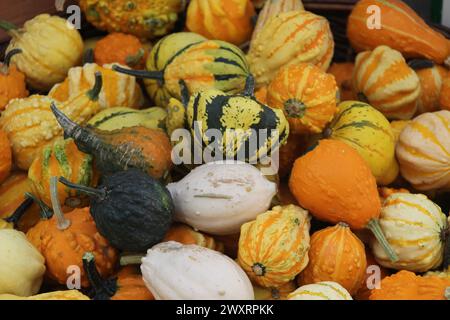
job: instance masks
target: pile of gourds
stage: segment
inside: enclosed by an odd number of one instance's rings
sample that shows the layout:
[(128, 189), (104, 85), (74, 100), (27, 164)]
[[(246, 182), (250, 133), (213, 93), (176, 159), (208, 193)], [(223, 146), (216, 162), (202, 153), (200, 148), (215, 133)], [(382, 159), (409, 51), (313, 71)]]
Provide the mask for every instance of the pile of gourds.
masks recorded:
[[(360, 0), (348, 18), (348, 38), (358, 54), (355, 61), (333, 64), (334, 42), (328, 19), (305, 10), (300, 0), (191, 0), (186, 7), (184, 0), (115, 1), (79, 0), (88, 22), (108, 35), (86, 40), (62, 18), (43, 14), (28, 21), (21, 28), (0, 20), (0, 27), (12, 35), (0, 73), (0, 299), (90, 299), (165, 299), (319, 300), (450, 299), (450, 220), (448, 216), (450, 192), (450, 41), (430, 27), (401, 0)], [(188, 129), (203, 153), (218, 145), (228, 159), (176, 165), (174, 154), (180, 142), (171, 139), (178, 129)], [(251, 135), (229, 135), (230, 129), (277, 131), (260, 142), (256, 151), (236, 160), (241, 148), (247, 146)], [(279, 174), (264, 175), (260, 156), (270, 151), (279, 154)], [(380, 7), (383, 16), (381, 28), (369, 29), (366, 24), (372, 4)], [(212, 142), (207, 135), (208, 128), (223, 134), (221, 139)]]

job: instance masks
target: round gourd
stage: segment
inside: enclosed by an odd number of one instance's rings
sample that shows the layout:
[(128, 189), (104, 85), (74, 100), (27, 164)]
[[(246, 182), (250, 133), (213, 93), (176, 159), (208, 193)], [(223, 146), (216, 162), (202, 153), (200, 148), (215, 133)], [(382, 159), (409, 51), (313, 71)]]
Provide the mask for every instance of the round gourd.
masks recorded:
[(213, 39), (225, 41), (236, 45), (240, 45), (251, 39), (253, 28), (252, 18), (255, 14), (254, 6), (250, 0), (195, 0), (191, 0), (187, 10), (186, 25), (187, 29), (202, 35), (209, 39)]
[(338, 225), (321, 230), (314, 233), (311, 238), (311, 244), (309, 254), (309, 262), (305, 269), (300, 275), (298, 279), (299, 285), (313, 284), (318, 282), (329, 281), (336, 282), (343, 286), (353, 296), (361, 287), (365, 278), (366, 266), (366, 258), (364, 245), (345, 223), (339, 223)]
[(51, 87), (57, 83), (62, 82), (67, 75), (69, 69), (81, 62), (83, 47), (83, 41), (77, 29), (70, 27), (66, 19), (56, 16), (51, 16), (47, 14), (41, 14), (26, 22), (22, 28), (18, 28), (11, 24), (0, 21), (0, 28), (5, 30), (13, 37), (7, 49), (7, 53), (18, 48), (22, 50), (22, 54), (13, 56), (12, 61), (19, 70), (25, 74), (27, 83), (34, 88), (43, 91), (48, 91)]
[(288, 296), (288, 300), (353, 300), (350, 294), (339, 284), (335, 282), (326, 281), (313, 284), (306, 285), (299, 288), (290, 294)]
[(277, 189), (276, 184), (266, 179), (259, 170), (249, 164), (230, 161), (219, 161), (210, 163), (197, 167), (179, 182), (169, 184), (168, 188), (171, 193), (175, 206), (176, 220), (183, 222), (199, 230), (216, 235), (225, 235), (239, 232), (242, 224), (252, 220), (258, 215), (266, 211), (269, 207)]
[(378, 222), (381, 209), (381, 205), (377, 189), (376, 181), (367, 164), (357, 151), (345, 143), (338, 140), (325, 139), (320, 141), (318, 146), (296, 161), (289, 180), (289, 188), (301, 206), (310, 211), (312, 215), (321, 220), (332, 223), (346, 222), (352, 229), (359, 230), (366, 228), (370, 229), (388, 253), (390, 258), (395, 261), (397, 257), (388, 244)]
[(12, 167), (12, 153), (9, 139), (5, 131), (1, 130), (0, 131), (0, 184), (6, 180), (10, 174)]
[(159, 244), (148, 250), (146, 256), (142, 260), (141, 269), (145, 283), (154, 296), (156, 300), (254, 300), (253, 286), (245, 273), (238, 264), (228, 257), (216, 251), (195, 245), (184, 245), (171, 241)]
[(336, 100), (338, 89), (336, 82), (333, 76), (324, 72), (319, 68), (313, 65), (304, 63), (293, 64), (283, 68), (276, 74), (267, 89), (267, 103), (270, 107), (282, 109), (286, 116), (290, 125), (290, 129), (294, 134), (315, 133), (320, 133), (333, 118), (337, 110), (336, 106), (337, 102)]
[(396, 149), (396, 153), (400, 166), (402, 176), (418, 190), (423, 190), (450, 189), (450, 111), (443, 111), (423, 114), (416, 118), (407, 125), (402, 132), (399, 138)]
[(361, 102), (351, 101), (341, 103), (338, 107), (338, 113), (326, 133), (329, 138), (339, 140), (347, 144), (356, 150), (364, 159), (370, 168), (377, 181), (380, 182), (385, 176), (391, 165), (395, 160), (395, 146), (394, 135), (390, 123), (381, 113), (371, 106)]
[(310, 217), (307, 211), (297, 206), (290, 205), (283, 207), (279, 206), (275, 207), (271, 210), (257, 216), (256, 220), (244, 224), (241, 228), (241, 232), (239, 241), (238, 262), (253, 282), (263, 287), (269, 288), (274, 287), (280, 287), (288, 283), (296, 277), (308, 264), (308, 251), (310, 247), (309, 241)]
[(40, 288), (46, 268), (44, 264), (45, 262), (44, 258), (34, 246), (29, 242), (23, 233), (13, 230), (0, 229), (0, 294), (11, 294), (24, 297), (33, 295), (39, 292)]
[(355, 66), (353, 62), (347, 62), (345, 63), (333, 63), (330, 67), (327, 72), (333, 75), (339, 88), (340, 93), (339, 98), (340, 101), (350, 101), (355, 99), (352, 88), (352, 77)]
[[(438, 65), (435, 65), (431, 67), (419, 68), (416, 72), (420, 80), (421, 86), (421, 93), (420, 97), (418, 101), (418, 114), (423, 114), (421, 113), (440, 111), (440, 105), (439, 101), (441, 94), (441, 90), (444, 79), (448, 72), (446, 68)], [(420, 67), (420, 60), (418, 64)]]
[(440, 266), (443, 260), (445, 244), (443, 240), (448, 227), (446, 216), (436, 204), (431, 201), (424, 195), (419, 194), (395, 193), (390, 196), (384, 201), (380, 218), (380, 224), (383, 231), (386, 235), (388, 242), (396, 253), (399, 259), (395, 262), (390, 261), (383, 250), (377, 242), (372, 243), (373, 252), (376, 259), (382, 266), (393, 269), (402, 270), (407, 270), (415, 272), (425, 272), (436, 268)]
[(4, 63), (0, 63), (0, 111), (4, 109), (9, 102), (13, 99), (26, 97), (29, 93), (26, 88), (25, 77), (23, 73), (19, 71), (15, 65), (10, 65), (11, 59), (14, 55), (23, 53), (21, 49), (12, 50), (6, 55)]
[(253, 41), (247, 57), (251, 73), (255, 76), (257, 87), (268, 85), (280, 68), (289, 65), (294, 65), (300, 63), (310, 63), (315, 65), (324, 71), (328, 69), (334, 52), (334, 42), (328, 21), (324, 18), (307, 11), (301, 10), (296, 10), (282, 13), (274, 17), (267, 22)]
[(358, 54), (355, 64), (355, 69), (353, 75), (353, 88), (359, 100), (366, 102), (380, 111), (389, 119), (400, 119), (404, 120), (411, 119), (417, 111), (418, 100), (421, 93), (421, 87), (419, 78), (412, 68), (409, 67), (401, 53), (388, 47), (383, 45), (376, 48), (372, 51), (366, 51)]

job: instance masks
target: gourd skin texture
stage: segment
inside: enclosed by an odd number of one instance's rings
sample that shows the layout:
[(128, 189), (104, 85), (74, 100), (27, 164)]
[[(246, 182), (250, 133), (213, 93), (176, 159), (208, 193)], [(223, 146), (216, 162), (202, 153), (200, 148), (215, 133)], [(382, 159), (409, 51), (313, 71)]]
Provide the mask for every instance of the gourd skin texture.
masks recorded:
[(148, 250), (147, 256), (142, 259), (141, 269), (145, 283), (157, 300), (254, 300), (253, 288), (250, 281), (244, 271), (230, 258), (216, 251), (194, 245), (184, 245), (172, 241), (159, 244)]
[[(4, 109), (11, 99), (22, 98), (26, 97), (29, 93), (26, 88), (25, 79), (25, 75), (17, 69), (16, 65), (12, 65), (8, 67), (1, 63), (0, 64), (0, 112)], [(7, 68), (4, 74), (2, 68)]]
[(338, 112), (330, 127), (330, 138), (339, 140), (344, 142), (356, 150), (365, 160), (378, 182), (382, 181), (390, 167), (395, 160), (395, 146), (394, 135), (389, 121), (378, 111), (369, 105), (361, 102), (354, 101), (342, 102), (338, 107)]
[(288, 300), (353, 300), (350, 294), (346, 290), (346, 289), (336, 282), (326, 281), (313, 284), (306, 285), (299, 288), (290, 294), (288, 296)]
[(64, 291), (57, 291), (40, 294), (28, 297), (23, 297), (7, 294), (0, 294), (0, 300), (41, 300), (39, 301), (46, 300), (90, 300), (88, 297), (77, 290), (68, 290)]
[(421, 113), (440, 111), (440, 105), (439, 101), (441, 94), (441, 90), (443, 83), (444, 79), (448, 72), (446, 68), (438, 65), (436, 65), (430, 68), (421, 69), (416, 71), (421, 83), (422, 92), (418, 102), (418, 114), (423, 114)]
[(275, 76), (268, 87), (267, 102), (270, 107), (282, 109), (284, 112), (290, 124), (290, 131), (295, 134), (310, 133), (320, 133), (333, 118), (337, 110), (336, 104), (337, 104), (336, 98), (338, 90), (334, 77), (326, 73), (314, 65), (303, 63), (283, 67)]
[(177, 221), (183, 222), (199, 230), (215, 235), (225, 235), (238, 233), (242, 224), (252, 220), (258, 215), (269, 209), (272, 198), (276, 193), (276, 184), (267, 180), (258, 169), (249, 164), (230, 161), (222, 162), (218, 161), (197, 167), (178, 183), (172, 183), (168, 185), (174, 201)]
[(24, 234), (19, 231), (0, 229), (0, 294), (9, 294), (21, 296), (30, 296), (35, 294), (39, 291), (45, 271), (44, 258), (34, 246), (29, 242)]
[(396, 119), (407, 120), (412, 118), (417, 110), (418, 100), (420, 96), (421, 92), (420, 80), (416, 73), (407, 64), (401, 53), (388, 47), (383, 45), (376, 48), (372, 51), (366, 51), (361, 53), (356, 57), (355, 68), (353, 75), (353, 89), (360, 99), (358, 100), (364, 100), (384, 114), (389, 119)]
[(395, 193), (388, 197), (384, 202), (380, 217), (380, 225), (386, 235), (388, 241), (397, 254), (399, 259), (396, 263), (389, 260), (380, 245), (374, 241), (372, 244), (373, 252), (376, 259), (382, 266), (393, 269), (402, 270), (407, 270), (415, 272), (425, 272), (436, 268), (440, 266), (443, 260), (444, 244), (442, 240), (442, 235), (448, 227), (446, 217), (439, 207), (431, 201), (430, 202), (425, 195), (402, 193)]
[(297, 206), (290, 205), (284, 207), (278, 206), (267, 212), (257, 216), (256, 220), (244, 224), (241, 228), (241, 233), (239, 241), (238, 262), (253, 282), (261, 286), (269, 288), (274, 287), (279, 287), (294, 279), (308, 264), (308, 251), (310, 247), (309, 241), (310, 217), (307, 211)]
[(442, 189), (443, 190), (450, 189), (450, 111), (443, 110), (436, 112), (423, 114), (416, 118), (405, 127), (400, 136), (396, 149), (397, 158), (399, 162), (402, 176), (415, 187), (414, 188), (421, 191)]
[[(420, 16), (404, 2), (397, 0), (362, 0), (355, 5), (349, 18), (348, 25), (347, 34), (351, 44), (357, 51), (372, 50), (381, 45), (387, 45), (394, 49), (399, 51), (407, 57), (429, 58), (439, 64), (442, 64), (450, 54), (446, 38), (426, 24)], [(371, 5), (377, 5), (381, 11), (381, 28), (368, 29), (367, 24), (368, 20), (374, 11), (368, 10)]]
[(110, 300), (154, 300), (154, 298), (150, 291), (147, 288), (139, 271), (135, 270), (135, 266), (128, 266), (121, 269), (117, 275), (117, 285), (118, 289), (115, 295)]
[(188, 30), (202, 35), (209, 39), (215, 39), (225, 41), (237, 45), (241, 45), (250, 39), (253, 29), (252, 18), (255, 14), (254, 6), (250, 0), (194, 0), (189, 3), (186, 25)]
[(5, 131), (1, 130), (0, 131), (0, 184), (6, 180), (10, 174), (12, 167), (12, 153), (10, 145), (10, 142), (7, 135)]
[(174, 223), (171, 227), (165, 236), (163, 242), (173, 241), (188, 245), (193, 244), (208, 248), (214, 250), (221, 252), (225, 251), (223, 243), (217, 241), (212, 237), (200, 232), (196, 231), (188, 225), (178, 223)]
[(143, 95), (139, 85), (134, 77), (119, 73), (112, 70), (112, 64), (108, 64), (101, 66), (94, 63), (87, 63), (80, 67), (75, 67), (70, 69), (67, 76), (63, 82), (55, 85), (50, 91), (48, 96), (59, 101), (65, 101), (93, 87), (95, 82), (95, 72), (101, 72), (103, 81), (103, 85), (99, 95), (98, 101), (101, 109), (103, 109), (120, 106), (123, 107), (138, 108), (142, 106), (144, 102)]
[(7, 53), (12, 50), (18, 48), (22, 49), (22, 53), (13, 57), (12, 60), (19, 70), (23, 72), (26, 76), (26, 80), (33, 88), (44, 91), (47, 91), (55, 84), (63, 81), (66, 76), (69, 69), (81, 62), (83, 47), (83, 41), (78, 31), (74, 28), (69, 28), (66, 20), (57, 16), (51, 16), (47, 14), (41, 14), (26, 22), (22, 29), (10, 31), (12, 34), (12, 39), (7, 49)]
[(328, 69), (334, 52), (334, 42), (328, 21), (324, 18), (307, 11), (299, 10), (282, 13), (269, 20), (257, 36), (252, 42), (251, 47), (247, 57), (251, 72), (255, 77), (257, 88), (268, 85), (278, 71), (281, 67), (301, 63), (310, 63), (315, 65), (324, 71)]

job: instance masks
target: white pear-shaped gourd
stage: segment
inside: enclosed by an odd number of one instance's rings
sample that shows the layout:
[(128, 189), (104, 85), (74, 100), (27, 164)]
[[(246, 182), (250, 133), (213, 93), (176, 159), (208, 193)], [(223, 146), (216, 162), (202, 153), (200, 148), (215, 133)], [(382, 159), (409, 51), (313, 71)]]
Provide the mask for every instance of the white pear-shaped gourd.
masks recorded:
[(191, 226), (196, 229), (215, 235), (225, 235), (238, 233), (242, 224), (255, 219), (257, 215), (269, 210), (272, 198), (277, 193), (277, 185), (269, 180), (255, 167), (244, 162), (226, 161), (219, 161), (206, 164), (196, 168), (180, 181), (176, 183), (169, 184), (168, 188), (174, 201), (176, 214), (175, 219)]
[(141, 270), (145, 284), (157, 300), (254, 300), (254, 295), (252, 284), (245, 273), (235, 261), (221, 253), (207, 248), (195, 245), (185, 245), (173, 241), (169, 241), (157, 245), (148, 250), (147, 255), (142, 259)]
[(299, 288), (293, 292), (288, 295), (288, 300), (353, 300), (351, 296), (347, 290), (339, 284), (335, 282), (326, 281), (313, 284), (306, 285)]

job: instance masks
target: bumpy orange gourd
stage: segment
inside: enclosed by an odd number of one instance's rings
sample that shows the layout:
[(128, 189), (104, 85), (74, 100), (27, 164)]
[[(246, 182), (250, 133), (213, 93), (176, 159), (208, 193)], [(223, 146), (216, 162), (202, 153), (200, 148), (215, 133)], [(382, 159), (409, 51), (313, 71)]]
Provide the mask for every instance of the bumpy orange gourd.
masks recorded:
[(367, 267), (366, 267), (364, 280), (362, 285), (355, 295), (356, 300), (369, 300), (370, 295), (373, 290), (370, 288), (375, 288), (377, 284), (378, 279), (376, 276), (379, 269), (379, 280), (381, 280), (388, 276), (389, 274), (388, 270), (378, 264), (370, 251), (366, 249), (366, 263)]
[(441, 89), (439, 104), (441, 109), (444, 110), (449, 110), (450, 112), (450, 71), (445, 78), (444, 78)]
[(345, 143), (337, 140), (324, 139), (310, 152), (296, 160), (289, 181), (290, 190), (301, 206), (308, 210), (318, 219), (333, 223), (346, 222), (352, 229), (359, 230), (366, 228), (371, 230), (389, 254), (392, 260), (396, 260), (396, 256), (390, 247), (380, 227), (378, 220), (381, 210), (381, 204), (378, 194), (376, 180), (367, 164), (357, 151)]
[[(423, 19), (406, 4), (402, 1), (398, 0), (362, 0), (355, 5), (348, 21), (347, 34), (352, 45), (357, 51), (372, 50), (378, 46), (383, 45), (387, 45), (399, 51), (407, 57), (421, 57), (430, 59), (440, 64), (444, 62), (450, 54), (450, 48), (445, 37), (426, 24)], [(369, 9), (370, 5), (379, 8), (380, 20), (380, 27), (375, 26), (377, 19), (373, 18), (374, 11)], [(374, 28), (369, 28), (368, 23), (372, 24)]]
[(309, 253), (309, 262), (306, 268), (299, 276), (298, 281), (300, 286), (326, 281), (331, 281), (336, 282), (343, 286), (351, 295), (355, 294), (361, 287), (365, 278), (366, 264), (366, 258), (364, 244), (352, 232), (347, 224), (343, 223), (339, 223), (338, 225), (321, 230), (314, 233), (311, 238), (311, 245)]
[(445, 300), (449, 298), (445, 296), (446, 289), (450, 287), (450, 279), (435, 277), (436, 276), (428, 277), (420, 277), (409, 271), (401, 271), (391, 276), (383, 279), (380, 284), (380, 289), (373, 289), (369, 300)]
[(111, 33), (100, 40), (95, 44), (94, 55), (95, 63), (101, 66), (106, 64), (117, 63), (128, 66), (135, 69), (141, 69), (144, 67), (145, 59), (145, 50), (143, 45), (139, 39), (132, 35), (121, 33)]
[(348, 101), (356, 99), (353, 93), (352, 86), (352, 78), (354, 67), (354, 63), (350, 62), (345, 63), (333, 63), (330, 67), (327, 72), (333, 75), (340, 90), (340, 101)]
[(251, 39), (253, 28), (252, 18), (255, 14), (253, 3), (249, 0), (191, 0), (187, 10), (186, 25), (188, 30), (199, 34), (209, 39), (220, 40), (228, 42), (236, 45), (240, 45)]
[(238, 262), (250, 278), (254, 283), (267, 288), (274, 287), (279, 287), (291, 281), (305, 268), (308, 263), (308, 252), (310, 245), (309, 228), (310, 230), (310, 217), (307, 211), (295, 205), (282, 206), (275, 207), (271, 210), (258, 216), (255, 220), (244, 224), (241, 228), (241, 233), (239, 241)]
[(2, 130), (0, 130), (0, 183), (1, 183), (6, 180), (6, 179), (9, 175), (11, 171), (12, 165), (12, 153), (9, 139), (8, 138), (6, 133)]
[(437, 111), (440, 109), (440, 105), (439, 101), (441, 94), (441, 90), (443, 81), (447, 74), (447, 69), (438, 65), (433, 66), (433, 67), (416, 70), (416, 72), (420, 80), (421, 86), (421, 94), (418, 101), (418, 114)]
[(337, 103), (336, 99), (338, 90), (334, 77), (324, 72), (319, 68), (311, 64), (301, 63), (282, 68), (275, 76), (268, 87), (267, 102), (270, 107), (282, 109), (284, 112), (290, 124), (290, 131), (294, 133), (320, 133), (324, 128), (333, 118), (337, 110)]
[(418, 100), (421, 92), (420, 80), (416, 73), (408, 65), (400, 52), (383, 45), (376, 48), (372, 51), (366, 51), (359, 54), (356, 59), (352, 87), (359, 100), (366, 102), (380, 111), (389, 119), (400, 119), (404, 120), (411, 119), (417, 111)]
[(224, 247), (222, 243), (218, 242), (212, 237), (197, 231), (187, 225), (179, 223), (175, 223), (169, 230), (163, 240), (163, 242), (174, 241), (184, 244), (188, 245), (193, 244), (208, 248), (214, 250), (222, 252), (224, 251)]
[(110, 300), (155, 300), (152, 294), (147, 288), (143, 280), (142, 276), (137, 268), (133, 266), (126, 266), (121, 269), (117, 275), (117, 285), (118, 289), (115, 295)]
[(21, 50), (17, 49), (16, 50), (10, 51), (5, 58), (5, 62), (0, 64), (0, 111), (4, 109), (10, 100), (17, 98), (23, 98), (28, 96), (28, 92), (26, 88), (25, 77), (23, 73), (19, 71), (15, 65), (10, 65), (10, 60), (13, 55), (21, 53)]

